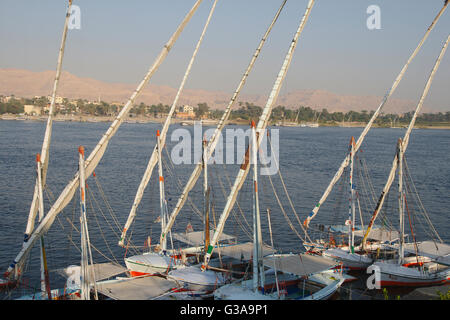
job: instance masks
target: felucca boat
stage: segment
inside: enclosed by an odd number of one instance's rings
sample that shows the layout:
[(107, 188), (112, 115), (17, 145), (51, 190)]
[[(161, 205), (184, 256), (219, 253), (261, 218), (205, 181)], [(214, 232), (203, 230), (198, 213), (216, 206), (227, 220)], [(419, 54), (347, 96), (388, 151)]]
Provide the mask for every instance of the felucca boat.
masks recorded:
[[(344, 268), (349, 268), (364, 269), (373, 263), (373, 257), (377, 255), (377, 250), (384, 250), (391, 251), (392, 249), (384, 245), (391, 243), (384, 243), (385, 238), (383, 235), (384, 231), (382, 229), (379, 237), (375, 237), (370, 248), (367, 242), (371, 235), (366, 231), (362, 241), (362, 245), (359, 252), (355, 252), (355, 247), (354, 238), (356, 229), (354, 209), (354, 195), (352, 195), (350, 200), (352, 202), (349, 219), (345, 222), (348, 227), (349, 239), (347, 246), (340, 248), (329, 248), (324, 251), (319, 249), (315, 248), (315, 253), (319, 253), (341, 263)], [(397, 77), (390, 89), (364, 129), (357, 141), (351, 143), (351, 150), (345, 158), (340, 167), (333, 178), (316, 206), (305, 220), (303, 225), (307, 228), (316, 215), (337, 182), (341, 177), (346, 167), (353, 164), (352, 158), (359, 149), (365, 137), (383, 108), (390, 96), (394, 93), (410, 64), (420, 50), (423, 44), (444, 12), (448, 5), (446, 1), (412, 54)], [(309, 241), (306, 246), (310, 251), (314, 246), (314, 241)], [(375, 216), (379, 212), (380, 200), (375, 211)], [(317, 247), (327, 248), (321, 243), (317, 243)], [(398, 240), (404, 241), (401, 235)], [(373, 227), (373, 221), (372, 221), (369, 229)], [(390, 239), (396, 238), (389, 236)], [(387, 232), (395, 231), (394, 229)], [(375, 249), (375, 251), (368, 250)]]
[(379, 211), (394, 179), (396, 170), (398, 173), (398, 193), (399, 215), (399, 224), (400, 234), (404, 235), (406, 217), (405, 213), (407, 213), (410, 228), (413, 239), (413, 243), (405, 243), (403, 236), (401, 236), (398, 244), (392, 247), (398, 249), (398, 257), (395, 259), (376, 261), (373, 265), (377, 271), (380, 277), (375, 281), (381, 286), (426, 286), (442, 284), (450, 281), (450, 245), (445, 244), (437, 233), (425, 211), (421, 212), (428, 218), (426, 220), (430, 229), (435, 235), (436, 239), (421, 242), (417, 242), (414, 234), (412, 218), (412, 209), (408, 208), (408, 202), (407, 192), (409, 189), (405, 182), (411, 181), (407, 167), (404, 155), (408, 145), (410, 134), (414, 126), (415, 121), (430, 88), (434, 76), (444, 55), (450, 40), (450, 34), (444, 44), (429, 77), (423, 93), (403, 140), (399, 139), (397, 148), (397, 152), (386, 184), (384, 188), (377, 208), (367, 229), (366, 236), (371, 232), (371, 227), (376, 218)]
[[(167, 250), (167, 237), (171, 235), (171, 230), (175, 221), (187, 200), (190, 192), (199, 178), (203, 169), (206, 180), (206, 166), (208, 161), (211, 157), (219, 141), (221, 133), (231, 113), (233, 107), (270, 33), (287, 1), (284, 0), (278, 10), (261, 40), (250, 62), (226, 108), (224, 113), (207, 145), (203, 144), (203, 154), (202, 161), (197, 164), (181, 194), (174, 209), (162, 225), (159, 243), (155, 248), (157, 252), (154, 251), (139, 255), (126, 258), (125, 262), (133, 275), (140, 275), (156, 273), (168, 273), (172, 272), (171, 276), (179, 280), (184, 279), (183, 273), (190, 277), (194, 275), (191, 268), (187, 269), (185, 268), (196, 264), (189, 260), (189, 256), (194, 256), (203, 259), (207, 229), (210, 235), (215, 230), (210, 230), (205, 226), (205, 232), (190, 232), (173, 234), (174, 238), (188, 244), (192, 245), (192, 247), (184, 248), (180, 251)], [(152, 168), (150, 161), (140, 187), (122, 235), (121, 246), (126, 236), (126, 232), (133, 220), (135, 215), (135, 209), (140, 200), (143, 191), (150, 177)], [(192, 286), (197, 291), (199, 288), (199, 281), (203, 284), (206, 292), (217, 282), (222, 278), (211, 271), (195, 276), (196, 280), (192, 282)], [(218, 248), (236, 244), (236, 238), (222, 233), (215, 246)], [(205, 185), (204, 190), (204, 198), (206, 202), (207, 187)], [(177, 272), (171, 271), (180, 268), (184, 269)], [(218, 263), (217, 268), (223, 264)], [(193, 261), (198, 263), (197, 258)], [(189, 288), (189, 284), (184, 286)]]
[[(252, 127), (252, 157), (254, 165), (253, 176), (254, 181), (253, 221), (254, 219), (253, 266), (252, 279), (238, 281), (223, 286), (214, 291), (215, 300), (276, 300), (280, 299), (301, 300), (323, 300), (332, 296), (345, 280), (341, 275), (330, 269), (337, 264), (322, 257), (303, 254), (275, 254), (265, 255), (262, 251), (262, 236), (260, 218), (258, 189), (256, 128), (253, 122)], [(272, 244), (273, 244), (270, 219), (270, 210), (268, 210), (268, 218)]]
[[(83, 165), (64, 189), (45, 216), (42, 207), (43, 196), (39, 196), (40, 190), (45, 184), (45, 175), (48, 164), (48, 153), (50, 141), (52, 117), (52, 108), (49, 114), (43, 146), (43, 151), (38, 162), (38, 175), (33, 200), (30, 210), (27, 228), (22, 248), (12, 263), (4, 274), (5, 278), (2, 282), (12, 283), (20, 281), (23, 269), (34, 245), (40, 241), (42, 249), (44, 235), (48, 232), (59, 213), (69, 204), (81, 182), (86, 180), (94, 171), (104, 154), (110, 140), (115, 134), (125, 119), (136, 99), (150, 79), (165, 59), (183, 30), (201, 4), (202, 0), (197, 0), (192, 8), (180, 24), (169, 40), (164, 46), (160, 54), (118, 115), (85, 161), (83, 156)], [(65, 289), (50, 290), (46, 268), (45, 251), (41, 249), (41, 255), (42, 293), (38, 299), (55, 299), (66, 298), (71, 293)], [(72, 1), (70, 0), (65, 25), (58, 63), (57, 74), (55, 81), (51, 106), (54, 106), (56, 91), (60, 74), (65, 42), (71, 10)], [(114, 266), (113, 270), (103, 277), (97, 277), (93, 278), (88, 276), (88, 280), (80, 279), (78, 287), (87, 281), (91, 284), (80, 292), (85, 298), (90, 297), (89, 289), (101, 280), (127, 270)], [(34, 229), (34, 220), (40, 206), (39, 225)], [(87, 268), (103, 269), (104, 265), (91, 265)], [(82, 266), (80, 274), (87, 269)], [(87, 250), (90, 251), (90, 245), (87, 245)], [(68, 267), (61, 273), (66, 273)], [(34, 294), (33, 299), (38, 298)], [(80, 291), (80, 288), (74, 290)], [(110, 292), (109, 288), (106, 293)], [(79, 178), (83, 175), (83, 179)]]

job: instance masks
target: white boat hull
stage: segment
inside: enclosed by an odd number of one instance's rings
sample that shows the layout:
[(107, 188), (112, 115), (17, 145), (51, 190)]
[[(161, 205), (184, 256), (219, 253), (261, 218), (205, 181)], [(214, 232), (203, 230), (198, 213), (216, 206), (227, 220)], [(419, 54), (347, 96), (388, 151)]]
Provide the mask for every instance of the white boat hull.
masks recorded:
[(323, 252), (322, 256), (333, 260), (337, 262), (342, 264), (342, 267), (352, 270), (364, 270), (372, 264), (373, 260), (367, 256), (355, 253), (351, 253), (347, 251), (340, 249), (336, 248), (334, 249), (329, 249)]
[(210, 270), (201, 271), (200, 265), (196, 265), (187, 267), (179, 268), (168, 273), (167, 278), (175, 281), (179, 283), (182, 287), (179, 291), (184, 291), (194, 296), (198, 296), (199, 295), (203, 296), (212, 294), (217, 288), (224, 285), (227, 280), (222, 272), (218, 272)]
[(148, 253), (125, 258), (125, 262), (126, 266), (130, 273), (132, 277), (148, 275), (153, 275), (166, 273), (183, 265), (180, 260), (181, 259), (176, 259), (170, 256), (152, 252)]
[[(302, 280), (296, 276), (286, 274), (278, 275), (280, 290), (280, 296), (274, 286), (274, 282), (270, 280), (271, 292), (263, 292), (259, 290), (255, 292), (252, 287), (254, 281), (248, 280), (242, 282), (225, 285), (218, 289), (214, 293), (214, 299), (217, 300), (298, 300), (326, 300), (330, 298), (344, 282), (346, 280), (333, 271), (327, 271), (314, 274), (308, 277), (307, 282), (318, 283), (324, 286), (324, 287), (314, 293), (290, 295), (286, 285), (300, 285)], [(266, 280), (269, 280), (267, 276), (270, 276), (266, 273)], [(273, 275), (271, 280), (275, 279)], [(266, 287), (264, 291), (268, 291)]]
[(372, 265), (379, 267), (380, 280), (375, 283), (381, 287), (396, 286), (412, 286), (414, 287), (438, 285), (448, 283), (450, 282), (450, 268), (440, 271), (435, 272), (431, 271), (422, 271), (417, 268), (409, 268), (397, 264), (385, 262), (376, 262)]

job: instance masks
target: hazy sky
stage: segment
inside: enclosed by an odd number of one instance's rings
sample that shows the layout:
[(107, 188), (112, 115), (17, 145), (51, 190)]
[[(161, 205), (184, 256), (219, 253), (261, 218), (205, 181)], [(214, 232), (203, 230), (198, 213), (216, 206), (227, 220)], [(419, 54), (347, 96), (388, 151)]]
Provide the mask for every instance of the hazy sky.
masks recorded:
[[(317, 0), (298, 46), (281, 94), (300, 89), (322, 89), (341, 94), (360, 95), (384, 95), (443, 4), (442, 0)], [(138, 84), (164, 45), (196, 0), (140, 0), (118, 1), (94, 0), (73, 0), (81, 9), (81, 30), (73, 30), (69, 32), (63, 69), (78, 76), (94, 78), (102, 81)], [(232, 94), (261, 38), (283, 0), (219, 0), (216, 10), (188, 82), (186, 88), (224, 91)], [(0, 0), (0, 68), (14, 68), (41, 71), (55, 69), (67, 2), (62, 0)], [(243, 93), (268, 95), (307, 4), (308, 0), (289, 0), (265, 46)], [(178, 87), (204, 24), (213, 1), (204, 0), (166, 60), (152, 80), (154, 84)], [(447, 9), (408, 71), (394, 97), (418, 100), (434, 63), (450, 30), (450, 14)], [(450, 49), (440, 65), (425, 105), (441, 110), (450, 110)], [(369, 30), (365, 23), (369, 16), (366, 12), (369, 5), (378, 5), (381, 10), (381, 30)]]

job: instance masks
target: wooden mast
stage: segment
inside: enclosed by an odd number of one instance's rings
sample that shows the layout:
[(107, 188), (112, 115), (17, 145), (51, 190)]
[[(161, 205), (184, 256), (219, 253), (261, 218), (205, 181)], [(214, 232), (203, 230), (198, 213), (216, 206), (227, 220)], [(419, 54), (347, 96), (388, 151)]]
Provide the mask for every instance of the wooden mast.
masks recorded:
[(27, 225), (25, 232), (24, 239), (25, 243), (28, 240), (34, 228), (35, 220), (39, 206), (38, 199), (39, 185), (45, 186), (46, 182), (46, 177), (49, 160), (49, 150), (51, 139), (53, 118), (56, 96), (61, 73), (67, 35), (69, 19), (71, 14), (72, 0), (69, 0), (68, 9), (67, 9), (65, 21), (58, 59), (55, 79), (54, 81), (51, 101), (44, 138), (40, 155), (40, 161), (42, 170), (41, 177), (41, 184), (36, 180), (32, 203), (31, 203)]
[(207, 143), (206, 136), (203, 140), (202, 148), (203, 147), (202, 161), (204, 169), (204, 182), (203, 186), (204, 192), (204, 225), (205, 231), (204, 252), (206, 252), (209, 245), (210, 239), (209, 206), (210, 201), (209, 196), (210, 195), (209, 190), (208, 184), (207, 157)]
[(399, 138), (398, 145), (398, 193), (399, 215), (399, 226), (400, 230), (399, 251), (399, 257), (398, 263), (401, 265), (404, 257), (404, 203), (403, 180), (403, 152), (404, 152), (401, 138), (400, 140)]
[[(50, 286), (48, 269), (47, 262), (45, 247), (44, 237), (41, 235), (40, 242), (40, 248), (41, 276), (41, 292), (43, 297), (46, 293), (49, 300), (53, 299), (52, 298)], [(37, 177), (39, 212), (39, 223), (43, 218), (45, 213), (44, 210), (42, 178), (42, 173), (41, 158), (39, 153), (36, 157), (37, 169)]]
[(252, 153), (253, 169), (253, 229), (253, 240), (254, 244), (253, 259), (253, 288), (255, 292), (258, 291), (258, 287), (264, 288), (264, 281), (265, 283), (262, 256), (262, 235), (261, 228), (260, 215), (258, 189), (258, 179), (257, 152), (258, 148), (257, 139), (256, 126), (253, 120), (251, 124), (252, 140), (251, 149)]
[[(79, 170), (80, 174), (79, 176), (80, 184), (79, 182), (80, 196), (80, 216), (81, 250), (81, 271), (80, 275), (81, 289), (81, 300), (90, 300), (90, 288), (92, 282), (94, 289), (95, 299), (98, 300), (95, 275), (94, 270), (94, 266), (89, 234), (86, 209), (86, 186), (85, 163), (85, 150), (83, 146), (78, 147), (79, 157)], [(88, 266), (90, 261), (91, 267)]]
[[(165, 197), (164, 180), (162, 162), (162, 156), (160, 131), (158, 129), (157, 131), (157, 141), (158, 163), (159, 182), (160, 198), (160, 214), (161, 226), (161, 230), (164, 230), (166, 223)], [(163, 241), (161, 248), (163, 251), (167, 249), (167, 241)]]
[(88, 278), (88, 268), (89, 266), (87, 254), (86, 227), (85, 229), (86, 221), (86, 217), (85, 186), (85, 180), (84, 157), (84, 148), (80, 146), (79, 149), (79, 178), (80, 182), (79, 186), (80, 192), (80, 217), (81, 251), (80, 277), (81, 300), (90, 300), (90, 288)]
[(349, 239), (348, 243), (349, 247), (349, 253), (354, 253), (354, 242), (355, 220), (355, 201), (353, 177), (354, 169), (354, 159), (355, 155), (354, 150), (355, 141), (353, 136), (350, 141), (350, 164), (349, 185), (350, 189), (349, 206), (349, 214), (347, 222), (349, 229)]

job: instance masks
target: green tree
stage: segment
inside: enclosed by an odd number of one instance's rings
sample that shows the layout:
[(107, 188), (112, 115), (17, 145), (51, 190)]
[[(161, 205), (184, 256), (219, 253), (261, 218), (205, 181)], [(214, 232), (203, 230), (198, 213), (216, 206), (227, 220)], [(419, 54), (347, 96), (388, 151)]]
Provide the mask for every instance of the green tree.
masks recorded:
[(207, 103), (199, 103), (198, 106), (198, 108), (194, 108), (194, 112), (195, 112), (197, 118), (199, 118), (203, 116), (208, 114), (209, 110), (209, 105), (208, 107)]

